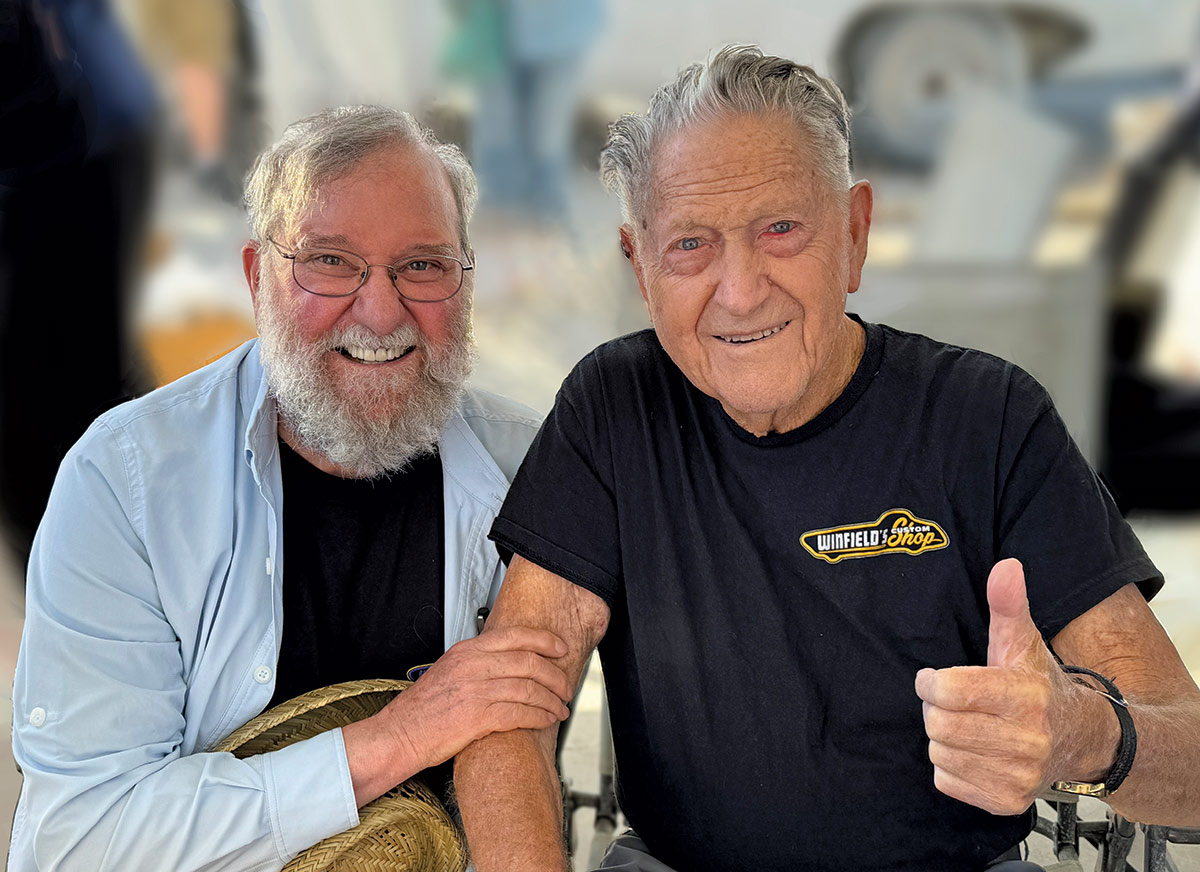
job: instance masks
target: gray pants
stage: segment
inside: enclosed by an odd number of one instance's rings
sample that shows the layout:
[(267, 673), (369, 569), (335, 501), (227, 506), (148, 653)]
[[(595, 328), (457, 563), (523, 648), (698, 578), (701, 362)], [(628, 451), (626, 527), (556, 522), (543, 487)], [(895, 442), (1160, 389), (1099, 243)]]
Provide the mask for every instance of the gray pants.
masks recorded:
[[(599, 868), (603, 870), (618, 870), (618, 872), (675, 872), (670, 867), (650, 855), (644, 843), (632, 830), (627, 830), (612, 842)], [(1019, 850), (1015, 848), (987, 867), (987, 872), (1044, 872), (1041, 866), (1013, 858), (1014, 851), (1019, 858)]]

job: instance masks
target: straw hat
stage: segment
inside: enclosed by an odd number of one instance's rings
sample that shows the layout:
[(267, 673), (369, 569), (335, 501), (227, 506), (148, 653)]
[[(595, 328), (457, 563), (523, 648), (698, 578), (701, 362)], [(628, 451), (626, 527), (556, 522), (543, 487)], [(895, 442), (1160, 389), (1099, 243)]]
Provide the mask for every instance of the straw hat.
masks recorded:
[[(326, 839), (299, 854), (285, 868), (284, 872), (463, 872), (467, 867), (467, 854), (461, 834), (435, 794), (417, 779), (410, 779), (361, 808), (359, 825)], [(241, 758), (270, 751), (375, 714), (412, 682), (380, 679), (347, 682), (313, 690), (266, 711), (223, 739), (213, 750), (231, 752)]]

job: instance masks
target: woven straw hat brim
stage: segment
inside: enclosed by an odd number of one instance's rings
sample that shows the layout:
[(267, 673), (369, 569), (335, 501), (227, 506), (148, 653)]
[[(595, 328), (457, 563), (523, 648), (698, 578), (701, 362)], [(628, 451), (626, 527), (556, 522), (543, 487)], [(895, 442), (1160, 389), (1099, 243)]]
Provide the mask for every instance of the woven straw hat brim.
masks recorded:
[[(304, 850), (285, 867), (285, 872), (462, 872), (467, 866), (467, 852), (462, 836), (437, 797), (420, 780), (410, 779), (360, 809), (360, 824)], [(347, 682), (311, 691), (264, 712), (219, 742), (212, 750), (232, 752), (240, 758), (271, 751), (376, 714), (412, 682), (399, 680), (373, 679)]]

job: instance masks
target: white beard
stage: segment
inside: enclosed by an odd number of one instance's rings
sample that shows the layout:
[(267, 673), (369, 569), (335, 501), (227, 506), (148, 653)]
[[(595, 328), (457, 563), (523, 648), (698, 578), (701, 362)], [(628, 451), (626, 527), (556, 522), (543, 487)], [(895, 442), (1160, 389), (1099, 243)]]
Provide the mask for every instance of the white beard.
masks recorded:
[[(434, 451), (439, 437), (460, 402), (477, 355), (470, 326), (470, 300), (463, 300), (448, 342), (435, 346), (412, 324), (402, 326), (385, 338), (360, 325), (334, 331), (307, 345), (278, 303), (276, 293), (263, 282), (258, 317), (261, 359), (280, 418), (303, 447), (319, 454), (355, 478), (374, 478), (401, 472), (411, 460)], [(393, 378), (381, 371), (378, 378), (364, 378), (347, 390), (337, 387), (330, 378), (328, 351), (351, 345), (414, 349), (410, 354), (420, 353), (423, 359), (415, 377), (409, 367)]]

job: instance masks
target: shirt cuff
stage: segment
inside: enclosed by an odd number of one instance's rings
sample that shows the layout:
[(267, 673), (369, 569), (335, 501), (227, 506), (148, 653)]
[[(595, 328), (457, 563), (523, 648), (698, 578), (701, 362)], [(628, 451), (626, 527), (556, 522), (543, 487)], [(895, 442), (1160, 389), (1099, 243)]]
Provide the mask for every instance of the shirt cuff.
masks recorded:
[(264, 755), (264, 771), (271, 822), (281, 859), (287, 863), (303, 850), (328, 837), (357, 825), (359, 818), (341, 728), (336, 728)]

